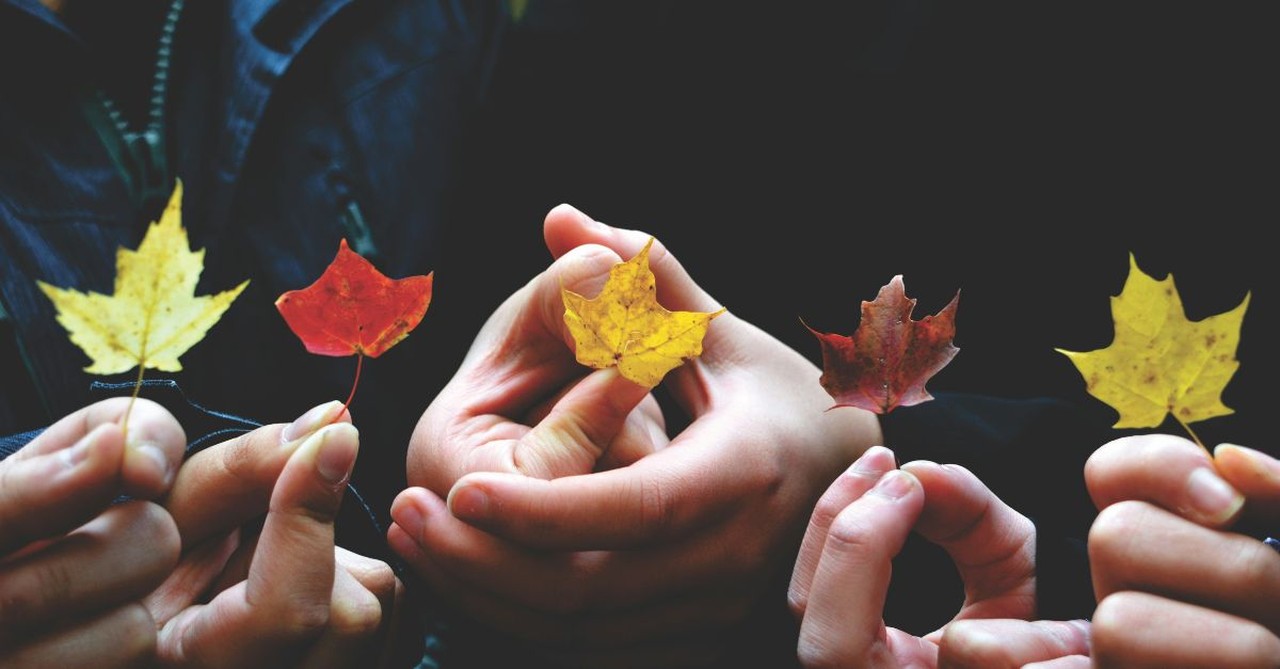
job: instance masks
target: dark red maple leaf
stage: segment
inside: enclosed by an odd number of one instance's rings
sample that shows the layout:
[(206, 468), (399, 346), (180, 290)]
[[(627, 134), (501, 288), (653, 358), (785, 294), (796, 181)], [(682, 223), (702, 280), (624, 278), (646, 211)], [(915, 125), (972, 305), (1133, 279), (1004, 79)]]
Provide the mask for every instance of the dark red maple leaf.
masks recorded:
[(933, 399), (924, 387), (926, 382), (951, 361), (959, 350), (952, 342), (955, 334), (955, 318), (959, 293), (937, 314), (917, 321), (910, 318), (917, 301), (906, 297), (901, 274), (880, 289), (875, 301), (862, 301), (860, 324), (852, 336), (823, 333), (806, 326), (819, 339), (822, 349), (824, 370), (818, 382), (837, 401), (833, 407), (852, 406), (883, 414), (899, 406), (909, 406)]
[(348, 405), (354, 395), (364, 356), (377, 357), (406, 337), (422, 320), (432, 298), (433, 272), (394, 280), (382, 274), (368, 260), (351, 250), (343, 238), (335, 258), (320, 277), (307, 288), (283, 292), (274, 303), (292, 331), (297, 335), (309, 353), (333, 356), (358, 355), (357, 367)]

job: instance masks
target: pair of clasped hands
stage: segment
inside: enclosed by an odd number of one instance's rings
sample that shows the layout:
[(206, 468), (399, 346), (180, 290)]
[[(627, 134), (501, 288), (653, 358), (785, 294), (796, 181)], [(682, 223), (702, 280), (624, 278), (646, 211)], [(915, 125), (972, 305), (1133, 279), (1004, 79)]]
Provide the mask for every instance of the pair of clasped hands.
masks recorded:
[(403, 588), (388, 565), (338, 548), (334, 543), (334, 522), (358, 449), (358, 433), (338, 401), (318, 406), (288, 425), (269, 425), (201, 451), (182, 461), (187, 438), (177, 420), (164, 407), (145, 399), (112, 398), (91, 405), (56, 422), (0, 466), (0, 667), (152, 666), (195, 667), (325, 667), (366, 666), (371, 653), (386, 645)]
[[(670, 437), (654, 396), (607, 369), (586, 374), (574, 360), (562, 319), (561, 287), (592, 296), (615, 263), (638, 253), (648, 235), (608, 227), (564, 205), (549, 213), (543, 230), (555, 262), (501, 305), (483, 327), (458, 372), (424, 412), (408, 446), (409, 487), (394, 500), (388, 542), (433, 591), (476, 620), (568, 666), (701, 666), (718, 659), (779, 570), (792, 570), (789, 604), (800, 621), (799, 659), (812, 667), (982, 666), (1276, 666), (1280, 661), (1275, 600), (1280, 591), (1280, 556), (1259, 541), (1226, 530), (1242, 513), (1280, 513), (1280, 463), (1248, 449), (1223, 446), (1213, 458), (1183, 439), (1159, 436), (1118, 440), (1096, 451), (1084, 474), (1101, 512), (1089, 543), (1100, 606), (1092, 621), (1028, 621), (1035, 616), (1034, 526), (959, 466), (916, 461), (897, 467), (872, 415), (852, 409), (831, 412), (814, 364), (730, 312), (712, 322), (702, 356), (676, 369), (664, 381), (691, 423)], [(272, 424), (182, 459), (185, 436), (172, 415), (143, 399), (134, 404), (126, 433), (120, 426), (127, 398), (100, 402), (58, 422), (0, 468), (0, 666), (133, 666), (155, 662), (165, 666), (367, 666), (396, 633), (402, 586), (387, 565), (335, 547), (333, 520), (358, 450), (358, 432), (337, 402), (317, 406), (289, 425)], [(881, 615), (893, 557), (912, 530), (947, 548), (966, 584), (966, 601), (952, 623), (921, 638), (885, 626)], [(657, 243), (649, 254), (664, 307), (711, 312), (719, 307)]]

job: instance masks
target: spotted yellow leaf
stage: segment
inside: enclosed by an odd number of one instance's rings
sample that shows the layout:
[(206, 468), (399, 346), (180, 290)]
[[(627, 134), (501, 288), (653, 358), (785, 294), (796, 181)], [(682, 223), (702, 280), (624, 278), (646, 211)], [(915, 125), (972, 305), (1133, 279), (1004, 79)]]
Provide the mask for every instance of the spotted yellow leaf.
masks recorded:
[(1187, 319), (1171, 274), (1160, 281), (1142, 272), (1131, 253), (1130, 273), (1120, 294), (1110, 301), (1115, 329), (1113, 341), (1107, 348), (1081, 353), (1055, 348), (1069, 358), (1085, 379), (1087, 391), (1119, 412), (1116, 428), (1158, 427), (1170, 413), (1182, 425), (1232, 413), (1220, 396), (1239, 365), (1235, 357), (1249, 294), (1232, 310), (1194, 322)]
[(702, 353), (702, 342), (711, 320), (725, 311), (705, 312), (670, 311), (660, 305), (656, 298), (656, 282), (647, 259), (653, 241), (651, 237), (643, 249), (633, 259), (614, 265), (601, 292), (594, 298), (590, 299), (566, 289), (561, 290), (565, 309), (564, 319), (576, 344), (576, 359), (581, 364), (600, 369), (617, 366), (622, 376), (638, 384), (653, 388), (669, 371)]
[(117, 271), (113, 295), (56, 287), (38, 280), (39, 288), (51, 299), (57, 310), (57, 320), (68, 332), (72, 341), (90, 357), (91, 363), (84, 371), (103, 375), (121, 373), (139, 366), (139, 373), (148, 368), (171, 372), (181, 371), (179, 356), (201, 340), (245, 287), (248, 280), (231, 289), (214, 295), (196, 296), (195, 289), (203, 267), (204, 250), (190, 251), (186, 232), (181, 223), (182, 185), (179, 181), (159, 221), (151, 224), (136, 251), (120, 247), (117, 252)]

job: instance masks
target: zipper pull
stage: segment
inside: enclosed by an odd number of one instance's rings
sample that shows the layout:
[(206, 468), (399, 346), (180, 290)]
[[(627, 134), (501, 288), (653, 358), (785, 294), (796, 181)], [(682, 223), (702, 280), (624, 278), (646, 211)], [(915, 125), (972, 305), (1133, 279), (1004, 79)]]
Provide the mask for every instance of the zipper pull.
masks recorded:
[(352, 250), (371, 262), (376, 262), (378, 254), (377, 248), (374, 243), (371, 230), (367, 224), (358, 203), (353, 199), (348, 201), (346, 208), (340, 215), (340, 221), (346, 233), (347, 240)]
[(139, 205), (146, 211), (157, 201), (166, 202), (171, 193), (168, 181), (169, 170), (163, 138), (157, 130), (147, 130), (140, 133), (128, 133), (124, 140), (133, 165), (134, 186)]

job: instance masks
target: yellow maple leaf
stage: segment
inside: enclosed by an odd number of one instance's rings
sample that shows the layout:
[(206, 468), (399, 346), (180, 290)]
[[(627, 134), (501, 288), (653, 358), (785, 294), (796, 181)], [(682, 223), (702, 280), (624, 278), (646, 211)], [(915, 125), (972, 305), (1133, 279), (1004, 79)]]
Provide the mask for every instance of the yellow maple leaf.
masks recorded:
[(1130, 273), (1120, 294), (1110, 299), (1115, 331), (1113, 341), (1109, 347), (1084, 353), (1055, 349), (1068, 357), (1085, 379), (1087, 391), (1119, 412), (1115, 428), (1158, 427), (1170, 413), (1195, 438), (1187, 424), (1233, 413), (1221, 400), (1221, 393), (1240, 364), (1235, 358), (1243, 317), (1251, 296), (1247, 293), (1241, 304), (1232, 310), (1194, 322), (1187, 319), (1171, 274), (1159, 282), (1141, 271), (1131, 253)]
[(579, 363), (599, 369), (617, 365), (622, 376), (640, 385), (655, 387), (669, 371), (702, 353), (702, 342), (711, 320), (725, 311), (708, 312), (667, 311), (656, 299), (656, 282), (648, 262), (648, 254), (654, 240), (652, 236), (642, 250), (632, 259), (615, 265), (600, 294), (591, 299), (562, 288), (562, 297), (565, 307), (564, 319), (576, 343), (576, 358)]
[(136, 252), (120, 246), (117, 253), (114, 295), (59, 288), (38, 280), (38, 287), (51, 299), (57, 310), (57, 320), (68, 332), (72, 341), (92, 359), (85, 372), (104, 375), (126, 372), (137, 366), (140, 380), (143, 370), (150, 368), (171, 372), (181, 371), (179, 356), (201, 340), (245, 287), (247, 280), (232, 289), (210, 296), (195, 296), (196, 285), (203, 268), (204, 250), (190, 251), (187, 234), (181, 223), (182, 183), (178, 182), (159, 222), (152, 222)]

